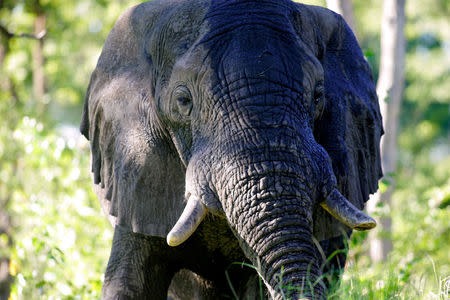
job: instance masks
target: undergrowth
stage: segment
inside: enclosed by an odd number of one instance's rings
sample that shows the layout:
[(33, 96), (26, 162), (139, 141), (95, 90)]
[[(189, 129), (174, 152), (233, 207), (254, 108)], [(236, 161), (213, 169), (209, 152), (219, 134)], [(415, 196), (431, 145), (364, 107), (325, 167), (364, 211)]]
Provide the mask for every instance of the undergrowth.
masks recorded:
[[(368, 267), (364, 263), (357, 265), (351, 263), (345, 269), (344, 273), (340, 282), (335, 282), (328, 291), (327, 299), (334, 300), (340, 299), (357, 300), (376, 300), (391, 299), (408, 300), (413, 299), (446, 300), (450, 300), (450, 275), (439, 274), (439, 268), (429, 256), (427, 259), (433, 270), (433, 274), (415, 273), (415, 268), (414, 263), (401, 264), (397, 262), (392, 257), (388, 262), (373, 265)], [(257, 300), (268, 299), (262, 296), (266, 292), (262, 280), (259, 280), (259, 294)], [(232, 284), (227, 272), (225, 272), (233, 295), (226, 298), (235, 299), (239, 299)], [(298, 287), (289, 286), (282, 289), (284, 290), (299, 290)], [(256, 267), (243, 263), (235, 263), (243, 266), (252, 268), (256, 270)], [(318, 282), (306, 284), (310, 287), (314, 286)], [(293, 300), (288, 297), (284, 297), (285, 300)], [(423, 270), (421, 265), (417, 270)], [(323, 277), (328, 276), (324, 273)]]

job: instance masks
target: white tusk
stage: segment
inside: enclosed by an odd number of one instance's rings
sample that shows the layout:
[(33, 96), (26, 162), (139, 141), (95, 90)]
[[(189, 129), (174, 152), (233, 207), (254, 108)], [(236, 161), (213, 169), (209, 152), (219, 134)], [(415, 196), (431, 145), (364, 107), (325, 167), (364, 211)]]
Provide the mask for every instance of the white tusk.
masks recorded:
[(191, 195), (182, 214), (172, 229), (167, 236), (167, 242), (169, 246), (178, 246), (189, 238), (195, 231), (199, 225), (206, 215), (207, 209), (205, 205), (195, 196)]
[(376, 226), (376, 222), (374, 219), (367, 215), (357, 208), (350, 202), (335, 188), (329, 195), (325, 201), (320, 204), (325, 210), (338, 220), (349, 227), (360, 231), (369, 230)]

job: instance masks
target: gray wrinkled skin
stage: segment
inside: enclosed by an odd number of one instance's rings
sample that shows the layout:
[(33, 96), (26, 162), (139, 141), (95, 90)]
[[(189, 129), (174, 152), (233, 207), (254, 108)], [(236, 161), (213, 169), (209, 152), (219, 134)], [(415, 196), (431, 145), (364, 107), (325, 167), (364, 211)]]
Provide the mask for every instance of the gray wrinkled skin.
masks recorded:
[[(93, 177), (99, 199), (116, 229), (103, 289), (103, 299), (166, 299), (169, 286), (172, 299), (219, 299), (233, 295), (227, 273), (237, 297), (244, 299), (299, 297), (318, 299), (326, 297), (326, 285), (320, 278), (327, 270), (344, 268), (346, 254), (338, 255), (330, 264), (325, 264), (324, 257), (342, 248), (348, 228), (338, 222), (318, 205), (336, 188), (357, 208), (362, 209), (370, 194), (377, 190), (377, 181), (381, 175), (379, 142), (382, 131), (380, 113), (370, 70), (353, 35), (341, 17), (323, 8), (298, 4), (286, 0), (230, 1), (198, 0), (184, 1), (173, 0), (143, 3), (124, 12), (110, 33), (89, 84), (80, 131), (90, 140)], [(208, 214), (192, 236), (178, 247), (169, 247), (164, 239), (180, 216), (186, 201), (192, 194), (207, 207)], [(258, 272), (234, 263), (243, 262), (257, 266)], [(259, 277), (265, 286), (260, 296)]]

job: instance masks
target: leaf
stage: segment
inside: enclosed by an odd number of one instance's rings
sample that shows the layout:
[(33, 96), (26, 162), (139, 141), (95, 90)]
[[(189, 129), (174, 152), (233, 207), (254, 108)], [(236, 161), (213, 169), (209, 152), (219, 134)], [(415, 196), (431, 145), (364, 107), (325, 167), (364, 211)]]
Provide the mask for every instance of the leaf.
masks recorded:
[(448, 207), (449, 205), (450, 207), (450, 194), (446, 194), (446, 195), (443, 199), (441, 203), (440, 203), (438, 207), (441, 209), (444, 209)]
[(364, 52), (364, 56), (367, 58), (372, 58), (374, 57), (374, 53), (372, 49), (366, 49)]

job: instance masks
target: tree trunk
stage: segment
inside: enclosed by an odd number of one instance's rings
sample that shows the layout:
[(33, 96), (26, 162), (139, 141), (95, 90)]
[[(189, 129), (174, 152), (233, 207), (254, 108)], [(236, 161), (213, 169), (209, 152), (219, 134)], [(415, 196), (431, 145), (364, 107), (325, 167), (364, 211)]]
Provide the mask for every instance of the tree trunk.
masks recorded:
[[(44, 43), (44, 39), (41, 38), (37, 41), (32, 53), (33, 59), (33, 90), (34, 98), (36, 102), (37, 106), (36, 107), (38, 115), (42, 114), (44, 110), (45, 106), (43, 99), (45, 92), (44, 58), (43, 51)], [(36, 4), (35, 12), (36, 14), (36, 18), (34, 24), (34, 32), (35, 36), (41, 36), (43, 32), (45, 32), (46, 21), (46, 17), (42, 9), (39, 4)]]
[[(9, 298), (11, 287), (13, 281), (13, 277), (10, 270), (10, 260), (7, 253), (6, 256), (3, 252), (3, 255), (0, 255), (0, 300), (6, 300)], [(2, 247), (6, 247), (7, 249), (12, 247), (12, 237), (10, 233), (11, 227), (10, 217), (8, 213), (7, 206), (9, 199), (0, 199), (0, 235), (4, 240), (5, 236), (7, 240), (6, 245), (5, 245), (4, 241), (0, 241)]]
[[(9, 258), (7, 254), (5, 257), (3, 252), (0, 256), (0, 300), (6, 300), (9, 298), (12, 281), (13, 278), (10, 273), (9, 266)], [(6, 237), (7, 241), (7, 245), (6, 245), (0, 241), (0, 247), (6, 246), (6, 248), (10, 247), (12, 243), (12, 238), (10, 234), (11, 228), (10, 216), (9, 216), (7, 207), (10, 197), (8, 196), (4, 198), (0, 196), (0, 236)], [(3, 67), (3, 63), (9, 49), (8, 45), (10, 37), (3, 32), (0, 36), (0, 67)], [(2, 78), (2, 81), (0, 83), (0, 88), (8, 92), (11, 88), (11, 84), (9, 78)], [(2, 6), (0, 3), (0, 7)]]
[(393, 174), (396, 170), (397, 154), (397, 142), (399, 122), (399, 114), (403, 95), (404, 85), (404, 77), (405, 41), (404, 31), (405, 17), (405, 0), (384, 0), (381, 33), (381, 52), (379, 76), (377, 86), (377, 92), (379, 99), (385, 133), (381, 141), (381, 147), (382, 165), (385, 176), (384, 177), (385, 181), (389, 182), (387, 190), (382, 193), (378, 192), (369, 203), (369, 210), (373, 212), (380, 202), (385, 209), (386, 215), (381, 216), (378, 229), (369, 234), (370, 250), (370, 255), (373, 261), (377, 262), (385, 260), (392, 249), (392, 243), (389, 237), (391, 232), (391, 219), (389, 215), (391, 200), (394, 188), (394, 181)]
[(355, 34), (356, 36), (356, 28), (354, 20), (353, 8), (351, 0), (327, 0), (326, 2), (328, 8), (340, 14), (345, 20)]

